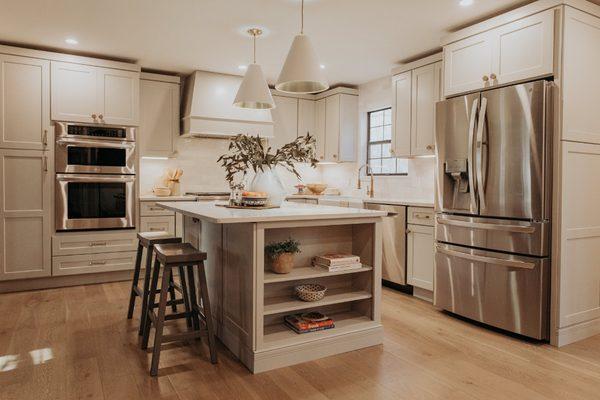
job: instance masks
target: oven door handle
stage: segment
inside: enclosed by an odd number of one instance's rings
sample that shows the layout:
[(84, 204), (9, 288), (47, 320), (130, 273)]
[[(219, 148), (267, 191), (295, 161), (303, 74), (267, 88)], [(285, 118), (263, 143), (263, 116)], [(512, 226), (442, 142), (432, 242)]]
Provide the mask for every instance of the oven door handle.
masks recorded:
[(131, 182), (135, 181), (135, 175), (117, 175), (109, 176), (97, 174), (89, 174), (89, 176), (85, 175), (86, 176), (71, 174), (56, 174), (56, 180), (62, 182)]
[(494, 257), (483, 256), (466, 253), (445, 248), (439, 245), (436, 245), (436, 251), (445, 254), (449, 256), (461, 258), (473, 261), (504, 266), (506, 267), (526, 269), (530, 270), (535, 268), (535, 264), (530, 262), (514, 260), (502, 259)]
[(66, 147), (66, 146), (91, 147), (107, 148), (128, 149), (132, 149), (136, 146), (134, 143), (122, 141), (114, 142), (94, 140), (78, 139), (58, 139), (56, 142), (58, 145)]
[(487, 230), (505, 231), (509, 232), (518, 233), (535, 233), (535, 227), (531, 226), (511, 225), (488, 223), (474, 222), (454, 220), (446, 219), (438, 217), (436, 220), (438, 224), (469, 228)]

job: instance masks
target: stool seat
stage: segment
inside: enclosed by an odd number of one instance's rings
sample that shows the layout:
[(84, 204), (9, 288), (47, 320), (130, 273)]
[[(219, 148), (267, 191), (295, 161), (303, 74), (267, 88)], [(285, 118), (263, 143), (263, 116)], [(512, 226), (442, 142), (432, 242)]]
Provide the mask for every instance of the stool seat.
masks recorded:
[(182, 238), (174, 237), (171, 233), (166, 232), (155, 231), (157, 232), (138, 232), (137, 237), (143, 247), (148, 247), (151, 245), (171, 243), (180, 243)]
[(156, 255), (160, 263), (165, 264), (195, 264), (207, 259), (207, 254), (198, 250), (188, 243), (168, 243), (166, 244), (156, 244), (155, 249)]

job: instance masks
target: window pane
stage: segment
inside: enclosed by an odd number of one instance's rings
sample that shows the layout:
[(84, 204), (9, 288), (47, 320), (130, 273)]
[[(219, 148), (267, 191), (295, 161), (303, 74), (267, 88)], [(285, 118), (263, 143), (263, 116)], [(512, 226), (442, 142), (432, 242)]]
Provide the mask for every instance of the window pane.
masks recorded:
[(382, 162), (382, 173), (389, 174), (396, 173), (396, 159), (394, 158), (385, 158), (381, 160)]
[(370, 115), (370, 126), (373, 127), (379, 126), (383, 125), (383, 114), (382, 110), (377, 112), (371, 112)]
[(383, 139), (383, 127), (381, 126), (379, 127), (371, 128), (370, 136), (370, 140), (371, 142), (384, 140)]
[(381, 157), (391, 157), (390, 148), (391, 150), (391, 144), (389, 143), (385, 143), (380, 146), (382, 146), (381, 153)]
[(381, 172), (381, 159), (373, 159), (369, 161), (369, 165), (371, 166), (372, 172), (374, 174), (380, 174)]
[(391, 125), (392, 121), (391, 122), (392, 116), (392, 114), (391, 109), (388, 109), (384, 110), (384, 124), (387, 125)]
[(392, 128), (391, 125), (388, 125), (383, 127), (383, 140), (391, 140), (391, 132)]
[(402, 173), (407, 174), (408, 172), (408, 160), (406, 159), (397, 159), (397, 173)]
[(376, 144), (374, 145), (370, 145), (369, 148), (369, 154), (370, 158), (381, 158), (382, 156), (382, 145), (380, 144)]

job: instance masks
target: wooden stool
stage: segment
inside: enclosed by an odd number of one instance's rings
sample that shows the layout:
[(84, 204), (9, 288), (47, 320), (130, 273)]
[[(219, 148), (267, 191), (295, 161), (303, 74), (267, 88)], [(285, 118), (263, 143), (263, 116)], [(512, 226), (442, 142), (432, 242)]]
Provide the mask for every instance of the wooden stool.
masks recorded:
[[(199, 338), (203, 331), (200, 327), (200, 318), (205, 325), (207, 333), (211, 359), (214, 365), (217, 361), (217, 355), (212, 316), (210, 306), (204, 262), (208, 254), (199, 251), (187, 242), (180, 244), (159, 244), (155, 246), (156, 259), (153, 271), (147, 314), (143, 335), (142, 348), (147, 348), (151, 326), (155, 327), (155, 334), (153, 352), (150, 372), (151, 376), (157, 376), (161, 347), (163, 343)], [(178, 267), (181, 277), (187, 271), (187, 292), (184, 296), (185, 302), (189, 303), (190, 311), (166, 315), (168, 288), (173, 267)], [(193, 326), (185, 333), (167, 335), (163, 334), (165, 320), (170, 320), (191, 317)], [(199, 281), (202, 306), (197, 302), (196, 289), (196, 277)], [(161, 288), (157, 289), (158, 280), (161, 267), (163, 272)], [(160, 298), (158, 306), (155, 301), (156, 293), (160, 293)], [(158, 315), (153, 311), (158, 307)], [(194, 274), (198, 269), (198, 277)]]
[[(127, 316), (128, 319), (132, 319), (135, 306), (135, 300), (138, 296), (142, 298), (142, 310), (138, 334), (142, 336), (144, 323), (147, 312), (148, 297), (150, 281), (152, 260), (154, 246), (158, 244), (175, 243), (181, 243), (181, 238), (175, 237), (165, 232), (141, 232), (137, 234), (138, 240), (138, 244), (136, 260), (132, 283)], [(141, 268), (141, 261), (144, 247), (147, 249), (144, 283), (143, 289), (140, 289), (138, 285)], [(174, 312), (176, 312), (176, 304), (180, 304), (184, 301), (175, 299), (175, 286), (172, 276), (169, 284), (169, 292), (171, 297), (170, 304)]]

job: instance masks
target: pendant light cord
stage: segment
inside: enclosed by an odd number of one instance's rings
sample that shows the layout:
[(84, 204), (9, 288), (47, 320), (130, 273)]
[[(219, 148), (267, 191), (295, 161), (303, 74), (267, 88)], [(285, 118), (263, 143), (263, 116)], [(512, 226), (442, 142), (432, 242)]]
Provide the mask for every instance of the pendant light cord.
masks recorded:
[(301, 0), (301, 29), (300, 33), (303, 34), (304, 22), (304, 0)]
[(256, 33), (254, 33), (253, 36), (253, 63), (256, 64)]

